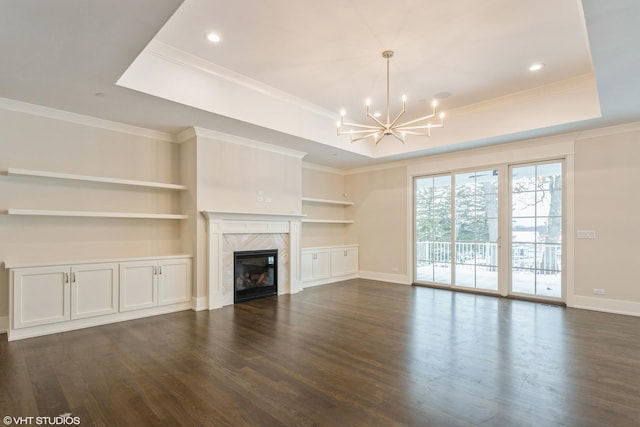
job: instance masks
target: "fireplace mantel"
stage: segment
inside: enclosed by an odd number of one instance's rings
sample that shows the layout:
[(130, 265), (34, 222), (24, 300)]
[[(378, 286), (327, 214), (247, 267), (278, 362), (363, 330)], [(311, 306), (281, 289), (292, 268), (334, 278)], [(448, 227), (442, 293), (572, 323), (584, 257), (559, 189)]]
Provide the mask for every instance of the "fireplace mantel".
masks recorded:
[[(288, 271), (282, 269), (282, 276), (286, 275), (288, 280), (285, 286), (278, 286), (278, 294), (296, 293), (301, 289), (300, 274), (300, 239), (301, 219), (305, 216), (300, 214), (216, 211), (207, 210), (202, 212), (208, 222), (207, 232), (208, 238), (208, 291), (209, 309), (219, 308), (223, 306), (233, 304), (233, 290), (225, 281), (225, 275), (232, 267), (224, 265), (225, 253), (224, 247), (225, 235), (271, 235), (287, 236), (288, 264)], [(236, 248), (242, 250), (245, 248)]]

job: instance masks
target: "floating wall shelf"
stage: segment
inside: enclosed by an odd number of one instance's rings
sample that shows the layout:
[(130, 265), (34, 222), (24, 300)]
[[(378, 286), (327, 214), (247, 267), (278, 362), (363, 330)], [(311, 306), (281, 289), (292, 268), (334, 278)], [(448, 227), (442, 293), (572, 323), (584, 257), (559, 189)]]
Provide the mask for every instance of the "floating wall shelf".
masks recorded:
[(79, 217), (119, 218), (159, 219), (187, 219), (189, 215), (177, 214), (163, 214), (143, 213), (121, 212), (78, 211), (41, 210), (33, 209), (9, 209), (6, 213), (10, 215), (37, 216)]
[(104, 177), (81, 175), (62, 173), (13, 168), (9, 168), (6, 173), (8, 175), (14, 175), (49, 178), (102, 183), (152, 188), (174, 190), (182, 191), (188, 188), (184, 185), (134, 180)]
[(303, 218), (302, 223), (316, 223), (337, 224), (352, 224), (355, 222), (352, 220), (340, 220), (320, 219), (304, 219)]
[(315, 198), (302, 197), (301, 201), (306, 202), (324, 204), (329, 204), (347, 206), (351, 206), (355, 204), (352, 202), (336, 200), (323, 199)]

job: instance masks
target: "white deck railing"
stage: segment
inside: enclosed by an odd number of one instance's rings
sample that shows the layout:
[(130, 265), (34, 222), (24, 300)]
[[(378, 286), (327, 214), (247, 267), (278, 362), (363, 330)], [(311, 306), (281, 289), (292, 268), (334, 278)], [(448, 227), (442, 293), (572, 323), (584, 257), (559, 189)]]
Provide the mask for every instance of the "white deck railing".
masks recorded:
[[(498, 243), (493, 243), (453, 242), (455, 253), (455, 264), (471, 264), (489, 266), (498, 266)], [(452, 243), (440, 241), (426, 241), (416, 243), (416, 260), (418, 266), (429, 264), (446, 263), (452, 263)], [(536, 265), (536, 245), (519, 243), (512, 243), (512, 257), (511, 261), (514, 268), (532, 269), (541, 268)], [(561, 244), (547, 244), (543, 245), (537, 245), (539, 250), (547, 251), (547, 256), (552, 253), (556, 256), (559, 264), (561, 252)], [(537, 258), (541, 258), (541, 252)]]

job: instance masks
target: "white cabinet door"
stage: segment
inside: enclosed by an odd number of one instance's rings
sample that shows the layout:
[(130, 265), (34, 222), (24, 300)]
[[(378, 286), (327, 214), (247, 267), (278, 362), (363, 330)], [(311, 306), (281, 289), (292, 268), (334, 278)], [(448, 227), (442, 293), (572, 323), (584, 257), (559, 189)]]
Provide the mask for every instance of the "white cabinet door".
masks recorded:
[(313, 279), (313, 269), (314, 257), (315, 251), (303, 250), (301, 252), (301, 281), (304, 282), (309, 281)]
[(329, 278), (331, 275), (331, 253), (330, 249), (320, 249), (315, 251), (315, 257), (313, 265), (313, 279), (320, 279)]
[(358, 247), (352, 247), (350, 248), (346, 248), (345, 253), (346, 253), (345, 260), (345, 274), (354, 274), (358, 273), (359, 269), (358, 254)]
[(12, 286), (13, 328), (15, 329), (47, 324), (66, 321), (70, 319), (70, 286), (69, 282), (70, 266), (56, 266), (54, 267), (40, 267), (17, 269), (13, 270)]
[(110, 314), (118, 312), (118, 264), (98, 264), (76, 265), (71, 268), (71, 318), (75, 319)]
[(157, 265), (157, 261), (135, 261), (133, 262), (124, 262), (120, 264), (120, 311), (126, 311), (147, 308), (156, 306), (158, 301), (157, 294), (157, 283), (156, 279)]
[(191, 297), (191, 259), (175, 259), (173, 260), (163, 260), (159, 262), (157, 271), (158, 287), (158, 304), (162, 305), (186, 302), (189, 302)]
[(345, 249), (339, 248), (331, 248), (331, 276), (340, 276), (346, 274), (346, 263), (347, 253)]
[(358, 271), (358, 247), (340, 247), (338, 248), (332, 248), (331, 253), (332, 258), (331, 261), (332, 275), (333, 277), (347, 275), (356, 274)]

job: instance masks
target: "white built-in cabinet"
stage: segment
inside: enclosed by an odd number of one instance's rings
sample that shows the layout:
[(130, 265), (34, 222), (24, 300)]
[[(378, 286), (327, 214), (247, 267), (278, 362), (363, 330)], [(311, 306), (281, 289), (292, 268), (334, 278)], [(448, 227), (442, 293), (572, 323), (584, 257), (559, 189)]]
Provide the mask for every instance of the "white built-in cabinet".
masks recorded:
[(301, 250), (301, 279), (302, 283), (317, 280), (326, 279), (331, 277), (331, 252), (329, 248), (309, 248)]
[(72, 266), (68, 265), (17, 269), (13, 271), (13, 324), (15, 328), (22, 328), (114, 313), (118, 311), (117, 299), (118, 295), (117, 264), (89, 264)]
[(339, 246), (302, 248), (301, 252), (301, 279), (304, 287), (307, 287), (330, 283), (357, 277), (358, 271), (358, 245), (343, 245)]
[(109, 262), (51, 265), (8, 266), (10, 271), (10, 315), (9, 340), (41, 335), (187, 309), (191, 309), (191, 258), (187, 256), (154, 259), (116, 260)]
[(346, 246), (344, 247), (337, 247), (331, 248), (331, 272), (334, 277), (354, 274), (358, 273), (358, 246)]
[(120, 310), (125, 311), (142, 309), (156, 306), (186, 302), (190, 302), (190, 260), (178, 259), (177, 260), (147, 261), (137, 261), (120, 263)]

